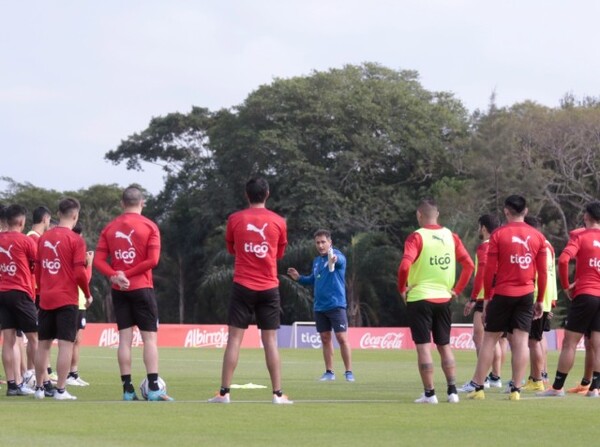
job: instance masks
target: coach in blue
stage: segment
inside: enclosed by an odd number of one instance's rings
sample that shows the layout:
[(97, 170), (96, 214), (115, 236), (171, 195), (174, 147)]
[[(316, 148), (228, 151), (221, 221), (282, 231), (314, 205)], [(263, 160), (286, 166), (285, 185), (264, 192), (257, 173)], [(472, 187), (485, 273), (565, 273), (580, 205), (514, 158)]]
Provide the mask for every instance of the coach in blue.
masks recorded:
[(321, 377), (320, 381), (332, 381), (336, 379), (333, 367), (334, 349), (332, 335), (333, 331), (339, 344), (341, 353), (345, 368), (344, 378), (349, 382), (354, 382), (351, 363), (351, 351), (347, 335), (348, 321), (346, 309), (347, 306), (345, 288), (346, 257), (332, 246), (331, 234), (328, 230), (320, 229), (314, 233), (315, 246), (319, 254), (314, 260), (311, 274), (306, 276), (300, 275), (295, 268), (289, 268), (287, 272), (290, 277), (303, 285), (312, 285), (314, 289), (314, 305), (316, 328), (321, 338), (326, 371)]

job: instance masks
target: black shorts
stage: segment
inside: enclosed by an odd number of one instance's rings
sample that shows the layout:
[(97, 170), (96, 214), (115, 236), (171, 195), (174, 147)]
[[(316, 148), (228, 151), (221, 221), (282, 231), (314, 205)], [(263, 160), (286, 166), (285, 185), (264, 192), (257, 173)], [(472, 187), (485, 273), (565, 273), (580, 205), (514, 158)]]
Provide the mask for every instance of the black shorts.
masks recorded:
[(158, 326), (158, 312), (156, 300), (153, 288), (143, 288), (130, 291), (124, 291), (112, 289), (112, 296), (118, 330), (127, 329), (134, 326), (138, 327), (140, 331), (153, 332), (157, 332)]
[(255, 291), (234, 282), (231, 294), (228, 316), (228, 325), (242, 329), (246, 329), (251, 322), (254, 314), (256, 318), (256, 323), (259, 329), (268, 330), (274, 330), (279, 329), (280, 325), (281, 305), (280, 300), (279, 289), (275, 288), (262, 291)]
[(39, 340), (52, 340), (56, 339), (65, 341), (74, 342), (76, 338), (77, 330), (78, 306), (74, 305), (69, 305), (50, 310), (40, 309), (38, 314), (39, 322)]
[(21, 330), (26, 333), (37, 332), (38, 328), (37, 317), (37, 311), (34, 302), (25, 292), (17, 290), (0, 292), (0, 323), (2, 330), (7, 329), (12, 329)]
[(544, 331), (548, 332), (547, 326), (549, 329), (549, 320), (548, 318), (549, 312), (543, 312), (542, 317), (538, 319), (532, 321), (531, 328), (529, 335), (529, 339), (540, 341), (542, 340)]
[(600, 297), (582, 294), (574, 297), (565, 322), (565, 329), (569, 330), (573, 332), (582, 333), (600, 332)]
[(520, 297), (512, 297), (500, 295), (494, 295), (491, 300), (487, 305), (486, 311), (485, 332), (502, 332), (506, 331), (512, 333), (513, 329), (517, 329), (530, 333), (533, 316), (533, 294), (531, 293)]
[(412, 302), (407, 302), (407, 314), (412, 337), (415, 344), (421, 344), (430, 343), (432, 334), (435, 345), (441, 346), (449, 344), (450, 340), (451, 322), (451, 301), (443, 303), (435, 303), (424, 300)]
[(86, 318), (86, 310), (84, 309), (79, 309), (78, 312), (78, 330), (84, 330), (87, 323)]
[(323, 312), (315, 311), (315, 319), (317, 332), (321, 333), (333, 331), (337, 333), (347, 331), (348, 323), (347, 312), (345, 308), (335, 308)]
[(477, 300), (475, 305), (474, 308), (474, 312), (483, 312), (484, 308), (484, 300)]

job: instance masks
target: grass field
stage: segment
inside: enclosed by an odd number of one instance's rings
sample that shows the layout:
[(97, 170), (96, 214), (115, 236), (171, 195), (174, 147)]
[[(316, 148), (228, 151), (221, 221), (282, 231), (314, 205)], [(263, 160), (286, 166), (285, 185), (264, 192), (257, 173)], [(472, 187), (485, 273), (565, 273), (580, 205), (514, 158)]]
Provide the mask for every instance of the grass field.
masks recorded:
[[(161, 349), (161, 374), (176, 402), (122, 402), (120, 383), (115, 350), (106, 348), (83, 348), (80, 365), (82, 376), (92, 386), (68, 388), (79, 400), (62, 403), (49, 398), (37, 402), (31, 397), (6, 397), (2, 388), (0, 400), (3, 422), (0, 432), (0, 446), (168, 446), (223, 446), (308, 445), (313, 446), (398, 445), (407, 446), (448, 445), (467, 446), (596, 445), (599, 433), (590, 420), (598, 414), (600, 400), (576, 396), (540, 399), (524, 392), (520, 402), (509, 402), (499, 389), (487, 392), (485, 401), (461, 401), (458, 405), (445, 403), (445, 386), (439, 367), (436, 372), (440, 405), (419, 405), (412, 403), (422, 391), (416, 368), (416, 354), (411, 351), (354, 351), (355, 384), (342, 381), (323, 383), (316, 380), (322, 372), (322, 359), (318, 350), (282, 350), (284, 390), (295, 401), (295, 405), (279, 406), (270, 403), (271, 393), (262, 350), (244, 350), (234, 380), (236, 384), (252, 383), (266, 385), (268, 389), (248, 390), (232, 390), (232, 403), (228, 405), (207, 404), (206, 400), (218, 390), (222, 350)], [(456, 352), (459, 383), (470, 378), (474, 368), (474, 352)], [(569, 386), (581, 379), (583, 354), (578, 352), (576, 366), (566, 381)], [(141, 349), (135, 349), (134, 380), (138, 384), (142, 378)], [(552, 377), (556, 368), (557, 353), (551, 353), (549, 364)], [(510, 375), (506, 363), (505, 378)]]

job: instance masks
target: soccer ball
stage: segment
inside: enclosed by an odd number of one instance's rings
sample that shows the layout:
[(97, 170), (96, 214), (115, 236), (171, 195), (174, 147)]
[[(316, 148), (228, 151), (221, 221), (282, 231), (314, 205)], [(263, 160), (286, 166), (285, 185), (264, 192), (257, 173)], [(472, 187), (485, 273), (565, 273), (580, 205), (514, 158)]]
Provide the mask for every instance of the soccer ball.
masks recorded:
[(24, 373), (23, 377), (23, 381), (24, 385), (25, 385), (31, 389), (35, 389), (36, 387), (36, 378), (35, 371), (33, 370), (28, 370)]
[[(148, 400), (148, 392), (149, 390), (147, 377), (142, 380), (142, 381), (139, 388), (142, 396), (144, 400)], [(160, 377), (159, 376), (158, 381), (159, 389), (162, 390), (166, 391), (166, 384), (164, 380)]]

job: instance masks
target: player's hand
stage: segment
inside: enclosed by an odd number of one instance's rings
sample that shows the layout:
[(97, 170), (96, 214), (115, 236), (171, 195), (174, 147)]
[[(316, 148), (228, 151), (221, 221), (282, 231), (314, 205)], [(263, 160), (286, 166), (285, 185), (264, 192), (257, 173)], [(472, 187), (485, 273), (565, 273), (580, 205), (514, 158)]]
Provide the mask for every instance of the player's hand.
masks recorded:
[(551, 308), (555, 308), (557, 305), (557, 300), (553, 300), (551, 303)]
[(129, 288), (130, 283), (124, 272), (120, 271), (117, 271), (115, 275), (113, 275), (110, 279), (112, 284), (118, 286), (121, 290), (125, 290)]
[(88, 309), (91, 305), (93, 301), (93, 298), (90, 294), (90, 296), (86, 298), (85, 307), (85, 309)]
[(300, 276), (298, 272), (295, 268), (290, 267), (287, 271), (288, 276), (290, 276), (293, 280), (297, 281), (298, 280)]
[(468, 300), (464, 307), (463, 314), (465, 317), (470, 315), (476, 303), (473, 301)]
[(571, 283), (567, 289), (564, 289), (565, 294), (566, 294), (568, 299), (571, 300), (573, 299), (573, 293), (576, 283), (574, 282), (572, 283)]
[(405, 305), (407, 304), (407, 291), (400, 293), (402, 299)]
[(86, 254), (86, 267), (92, 265), (94, 257), (94, 251), (87, 251)]
[(534, 306), (534, 312), (533, 319), (535, 320), (541, 318), (543, 315), (543, 303), (537, 302), (536, 302)]

